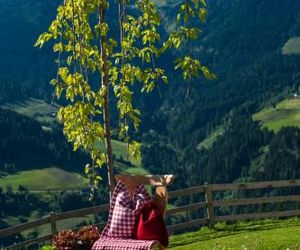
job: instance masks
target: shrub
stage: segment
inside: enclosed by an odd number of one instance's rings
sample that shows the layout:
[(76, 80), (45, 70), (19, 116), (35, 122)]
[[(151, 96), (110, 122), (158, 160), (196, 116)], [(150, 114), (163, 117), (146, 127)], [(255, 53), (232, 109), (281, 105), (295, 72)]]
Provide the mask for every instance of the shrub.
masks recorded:
[(62, 250), (60, 249), (69, 250), (84, 250), (91, 249), (91, 248), (96, 240), (98, 240), (100, 236), (100, 232), (97, 227), (93, 226), (86, 226), (76, 232), (75, 232), (71, 230), (63, 230), (53, 237), (52, 241), (52, 245), (54, 250)]
[(76, 250), (77, 248), (77, 244), (76, 233), (71, 230), (63, 230), (53, 237), (52, 242), (53, 247), (55, 250), (59, 250), (63, 249), (68, 250)]
[(91, 248), (96, 240), (97, 241), (100, 237), (100, 233), (97, 227), (93, 226), (88, 226), (84, 227), (77, 232), (77, 242), (80, 247), (79, 249), (91, 249)]

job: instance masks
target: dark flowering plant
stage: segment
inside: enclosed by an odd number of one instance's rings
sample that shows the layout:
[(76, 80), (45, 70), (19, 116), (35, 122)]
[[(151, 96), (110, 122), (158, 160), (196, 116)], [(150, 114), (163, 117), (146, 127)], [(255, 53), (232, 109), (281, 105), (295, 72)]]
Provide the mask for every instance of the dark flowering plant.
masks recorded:
[(100, 238), (100, 232), (98, 228), (94, 226), (87, 226), (75, 232), (71, 230), (63, 230), (53, 237), (52, 241), (52, 245), (54, 250), (81, 250), (85, 249), (85, 250), (89, 249), (93, 246), (94, 242)]

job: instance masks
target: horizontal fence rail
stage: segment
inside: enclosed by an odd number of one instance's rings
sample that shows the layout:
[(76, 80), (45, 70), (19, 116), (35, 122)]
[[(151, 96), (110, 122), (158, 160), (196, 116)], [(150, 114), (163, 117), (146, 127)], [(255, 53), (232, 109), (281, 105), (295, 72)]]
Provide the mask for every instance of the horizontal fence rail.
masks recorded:
[(50, 216), (48, 216), (34, 221), (18, 225), (11, 227), (7, 229), (4, 229), (0, 230), (0, 237), (3, 237), (18, 233), (24, 231), (41, 226), (49, 223), (50, 221)]
[(244, 183), (224, 184), (211, 184), (211, 187), (212, 191), (232, 191), (237, 190), (256, 189), (276, 188), (289, 187), (293, 187), (300, 186), (300, 179), (298, 180), (293, 180), (273, 181), (258, 182), (248, 183)]
[(215, 221), (237, 221), (241, 220), (258, 219), (285, 217), (295, 216), (299, 216), (300, 214), (300, 210), (289, 210), (285, 211), (278, 211), (261, 213), (241, 214), (234, 215), (218, 216), (215, 219)]
[(176, 198), (180, 196), (184, 196), (196, 194), (200, 193), (204, 193), (205, 191), (205, 187), (203, 186), (195, 186), (197, 187), (193, 187), (181, 190), (173, 191), (168, 194), (168, 196), (171, 200), (171, 198)]
[(287, 196), (279, 196), (267, 197), (255, 198), (235, 199), (221, 200), (217, 200), (213, 202), (214, 207), (223, 206), (231, 206), (244, 205), (263, 204), (271, 203), (286, 202), (300, 201), (300, 195), (289, 195)]
[[(250, 205), (269, 204), (287, 202), (300, 202), (300, 195), (291, 195), (248, 198), (220, 199), (214, 199), (214, 192), (236, 191), (262, 189), (287, 188), (296, 187), (300, 187), (300, 180), (285, 180), (281, 181), (271, 181), (247, 183), (219, 184), (210, 184), (206, 183), (203, 185), (175, 191), (169, 193), (169, 199), (177, 199), (182, 196), (189, 197), (192, 201), (194, 195), (202, 195), (204, 200), (173, 208), (167, 210), (167, 218), (176, 214), (184, 213), (200, 209), (204, 209), (204, 218), (197, 218), (167, 226), (170, 231), (184, 230), (188, 228), (198, 227), (204, 225), (212, 225), (216, 222), (233, 221), (279, 217), (300, 216), (300, 209), (296, 210), (291, 210), (242, 214), (216, 215), (214, 209), (220, 207), (243, 206)], [(99, 206), (60, 213), (50, 213), (50, 215), (40, 219), (8, 228), (0, 230), (0, 238), (16, 234), (48, 224), (51, 230), (51, 234), (38, 238), (19, 243), (6, 249), (23, 249), (31, 245), (51, 240), (53, 235), (57, 234), (57, 222), (63, 220), (82, 217), (101, 213), (105, 213), (109, 211), (109, 204), (105, 204)], [(105, 227), (105, 222), (95, 225), (101, 228)]]
[(194, 203), (189, 205), (183, 206), (176, 208), (172, 208), (174, 209), (167, 210), (166, 214), (169, 215), (175, 214), (178, 213), (187, 211), (201, 208), (206, 208), (206, 202), (197, 202), (199, 203)]

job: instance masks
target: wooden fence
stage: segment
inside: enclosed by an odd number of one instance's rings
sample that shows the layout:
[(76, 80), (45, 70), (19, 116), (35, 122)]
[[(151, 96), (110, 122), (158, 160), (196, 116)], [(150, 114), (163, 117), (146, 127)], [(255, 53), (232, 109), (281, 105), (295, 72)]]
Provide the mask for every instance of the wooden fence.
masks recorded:
[[(181, 190), (175, 191), (169, 193), (169, 200), (175, 200), (181, 197), (187, 197), (192, 201), (194, 196), (200, 196), (199, 201), (189, 203), (189, 204), (173, 208), (167, 211), (167, 219), (171, 217), (175, 214), (186, 213), (192, 211), (198, 211), (202, 209), (202, 217), (185, 221), (180, 223), (168, 225), (168, 229), (172, 232), (205, 225), (211, 226), (217, 222), (255, 219), (287, 217), (300, 215), (300, 209), (279, 211), (252, 213), (241, 214), (217, 215), (214, 208), (221, 207), (226, 207), (252, 205), (279, 203), (288, 202), (300, 202), (299, 188), (297, 188), (298, 194), (290, 195), (247, 198), (219, 199), (215, 199), (215, 193), (232, 191), (238, 193), (239, 191), (246, 190), (267, 189), (300, 187), (300, 180), (285, 180), (283, 181), (274, 181), (247, 183), (223, 184), (210, 184), (206, 183), (203, 185)], [(51, 234), (39, 238), (33, 239), (7, 247), (7, 249), (23, 249), (30, 245), (52, 240), (51, 239), (57, 232), (57, 222), (68, 219), (77, 218), (90, 215), (108, 212), (109, 204), (62, 213), (52, 213), (48, 216), (34, 221), (22, 224), (5, 229), (0, 230), (0, 238), (5, 237), (33, 229), (46, 224), (50, 225), (51, 230)], [(102, 223), (97, 225), (102, 229), (106, 223)]]

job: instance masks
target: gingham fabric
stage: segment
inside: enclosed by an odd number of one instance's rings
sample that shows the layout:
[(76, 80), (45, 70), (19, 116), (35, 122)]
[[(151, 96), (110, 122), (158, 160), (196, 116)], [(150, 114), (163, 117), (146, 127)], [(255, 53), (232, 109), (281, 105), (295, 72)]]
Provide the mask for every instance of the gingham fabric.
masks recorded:
[(142, 184), (139, 184), (134, 191), (133, 198), (131, 199), (126, 185), (119, 181), (116, 186), (111, 200), (111, 204), (109, 213), (108, 222), (106, 226), (102, 232), (101, 238), (94, 244), (92, 250), (125, 250), (129, 249), (136, 250), (145, 250), (152, 249), (150, 248), (158, 243), (155, 241), (147, 241), (135, 240), (131, 239), (135, 222), (138, 215), (142, 207), (151, 200), (151, 199), (147, 191)]
[(132, 198), (131, 198), (126, 185), (121, 182), (118, 182), (113, 194), (107, 226), (103, 232), (102, 236), (106, 236), (111, 237), (127, 239), (132, 238), (133, 228), (137, 217), (143, 205), (150, 201), (151, 199), (147, 191), (141, 183), (136, 187)]
[(132, 240), (134, 239), (121, 239), (105, 237), (101, 237), (93, 246), (92, 250), (149, 250), (153, 247), (159, 245), (160, 244), (156, 241)]

